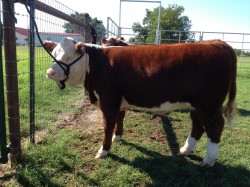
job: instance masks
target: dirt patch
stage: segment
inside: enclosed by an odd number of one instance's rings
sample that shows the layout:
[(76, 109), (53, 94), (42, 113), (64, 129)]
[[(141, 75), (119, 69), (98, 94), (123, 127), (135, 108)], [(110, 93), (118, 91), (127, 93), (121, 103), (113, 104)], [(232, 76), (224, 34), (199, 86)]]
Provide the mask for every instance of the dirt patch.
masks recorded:
[(91, 132), (102, 128), (102, 114), (100, 110), (93, 105), (90, 104), (88, 99), (84, 99), (81, 103), (78, 103), (79, 110), (74, 115), (60, 114), (59, 118), (62, 123), (57, 124), (56, 127), (57, 128), (65, 128), (77, 130), (77, 131), (85, 133)]

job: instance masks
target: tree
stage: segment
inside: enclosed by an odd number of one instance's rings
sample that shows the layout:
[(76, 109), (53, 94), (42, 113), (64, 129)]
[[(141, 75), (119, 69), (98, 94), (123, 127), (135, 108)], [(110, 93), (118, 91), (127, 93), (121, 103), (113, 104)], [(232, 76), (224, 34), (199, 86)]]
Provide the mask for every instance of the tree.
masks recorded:
[(137, 36), (134, 38), (130, 38), (129, 40), (130, 42), (145, 43), (147, 38), (148, 32), (148, 30), (146, 26), (142, 27), (140, 23), (138, 22), (137, 22), (133, 24), (132, 28), (134, 33), (139, 33), (138, 36)]
[(96, 17), (92, 19), (91, 18), (90, 24), (94, 27), (96, 27), (94, 28), (98, 31), (102, 31), (100, 30), (105, 31), (106, 30), (104, 26), (102, 21), (97, 19), (97, 17)]
[(234, 49), (237, 56), (250, 56), (250, 51), (248, 51), (240, 49)]
[[(90, 23), (92, 27), (94, 27), (97, 33), (97, 40), (99, 41), (104, 37), (106, 30), (104, 26), (102, 21), (97, 19), (97, 17), (93, 18), (93, 19), (89, 16), (88, 15), (89, 19), (89, 25)], [(63, 27), (64, 27), (66, 33), (79, 33), (83, 34), (84, 32), (83, 28), (82, 27), (70, 22), (66, 23), (65, 23)], [(71, 16), (83, 22), (85, 21), (85, 17), (86, 13), (83, 13), (75, 12), (75, 14), (71, 14)]]
[[(65, 28), (65, 32), (68, 33), (82, 33), (84, 32), (82, 28), (82, 27), (70, 22), (66, 23), (62, 26)], [(85, 21), (85, 13), (83, 13), (75, 12), (75, 14), (71, 14), (71, 16), (83, 22)]]
[[(177, 40), (180, 38), (180, 40), (185, 41), (190, 39), (193, 35), (194, 34), (187, 32), (191, 30), (190, 29), (192, 25), (190, 20), (189, 20), (188, 16), (183, 16), (184, 10), (185, 10), (183, 6), (179, 6), (175, 4), (173, 5), (169, 5), (167, 8), (161, 7), (161, 11), (160, 30), (162, 31), (166, 30), (179, 31), (185, 31), (181, 33), (179, 37), (179, 32), (161, 32), (162, 43), (170, 43), (177, 42), (173, 40)], [(159, 8), (154, 8), (152, 11), (148, 9), (146, 9), (146, 15), (143, 20), (143, 26), (139, 23), (138, 22), (133, 24), (132, 29), (133, 27), (133, 32), (138, 34), (138, 37), (135, 38), (136, 40), (141, 38), (148, 43), (153, 43), (155, 40), (156, 30), (158, 23), (158, 12)]]

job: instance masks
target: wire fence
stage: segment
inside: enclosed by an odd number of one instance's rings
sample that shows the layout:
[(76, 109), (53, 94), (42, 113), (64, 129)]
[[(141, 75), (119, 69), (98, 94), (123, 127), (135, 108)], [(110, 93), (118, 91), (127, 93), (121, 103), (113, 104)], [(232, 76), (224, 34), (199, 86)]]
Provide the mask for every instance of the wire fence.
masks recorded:
[[(12, 42), (15, 47), (16, 45), (16, 58), (15, 63), (8, 65), (13, 66), (17, 65), (17, 70), (16, 75), (10, 75), (13, 76), (17, 76), (18, 84), (18, 93), (19, 113), (18, 117), (20, 122), (20, 138), (28, 138), (31, 134), (31, 140), (35, 142), (34, 132), (53, 128), (55, 122), (59, 123), (68, 118), (68, 116), (81, 106), (84, 94), (82, 85), (71, 87), (67, 87), (63, 90), (60, 90), (54, 81), (47, 79), (46, 75), (46, 71), (51, 65), (51, 58), (41, 46), (41, 45), (38, 41), (36, 33), (32, 29), (33, 24), (26, 10), (23, 1), (18, 1), (21, 3), (15, 3), (13, 9), (2, 10), (4, 9), (1, 5), (1, 13), (5, 12), (11, 16), (12, 22), (15, 16), (17, 23), (10, 29), (15, 30), (16, 38)], [(41, 0), (35, 1), (34, 10), (34, 15), (42, 40), (52, 40), (58, 43), (63, 37), (68, 36), (72, 37), (77, 41), (90, 42), (89, 37), (89, 31), (87, 27), (88, 23), (81, 20), (73, 20), (79, 22), (78, 28), (79, 32), (75, 33), (65, 33), (65, 25), (75, 12), (66, 6), (55, 0)], [(13, 117), (9, 116), (8, 96), (9, 92), (6, 88), (8, 83), (6, 72), (4, 71), (0, 73), (0, 74), (4, 79), (0, 89), (4, 91), (5, 106), (1, 107), (6, 113), (7, 138), (12, 134), (10, 120)], [(5, 158), (1, 161), (6, 161), (6, 145), (2, 144), (4, 141), (3, 136), (0, 137), (1, 144), (0, 158)], [(54, 12), (43, 12), (43, 9), (49, 10), (47, 8), (58, 11), (56, 16)], [(6, 61), (6, 53), (1, 56), (3, 58), (3, 62)], [(31, 45), (32, 33), (34, 36), (34, 41)], [(7, 44), (7, 43), (11, 42), (3, 39), (3, 43)], [(6, 69), (6, 63), (3, 63), (3, 69)], [(32, 12), (31, 4), (28, 5), (31, 12)], [(1, 17), (1, 24), (5, 18)], [(12, 141), (8, 139), (6, 143), (11, 142)], [(39, 136), (35, 138), (39, 141)], [(97, 31), (99, 34), (101, 31)]]
[[(35, 36), (35, 65), (34, 72), (29, 72), (29, 56), (26, 54), (29, 54), (29, 49), (27, 46), (23, 46), (18, 47), (17, 53), (18, 60), (18, 70), (20, 70), (19, 81), (21, 83), (19, 87), (20, 99), (20, 107), (22, 131), (22, 136), (28, 136), (29, 132), (29, 123), (30, 121), (29, 116), (30, 112), (29, 105), (29, 92), (30, 88), (29, 81), (29, 74), (32, 73), (35, 75), (35, 109), (35, 126), (36, 130), (42, 129), (54, 123), (51, 122), (57, 121), (58, 115), (61, 113), (66, 112), (62, 109), (70, 109), (67, 96), (70, 94), (75, 92), (76, 95), (72, 95), (72, 99), (73, 98), (79, 99), (78, 95), (80, 94), (74, 89), (58, 90), (58, 88), (54, 82), (47, 79), (46, 76), (46, 69), (51, 65), (51, 60), (42, 47), (36, 47), (39, 46), (37, 39), (37, 36)], [(40, 11), (36, 11), (36, 19), (39, 30), (40, 28), (40, 33), (46, 33), (42, 37), (43, 40), (52, 40), (56, 42), (59, 42), (63, 36), (67, 36), (63, 32), (63, 27), (66, 21), (50, 15)], [(48, 5), (60, 10), (69, 15), (74, 13), (72, 10), (61, 4), (56, 1), (47, 1)], [(74, 35), (67, 35), (72, 37), (76, 37), (77, 41), (85, 41), (81, 33), (74, 33)], [(22, 20), (22, 17), (17, 16), (17, 20)], [(24, 53), (18, 53), (23, 49)], [(26, 15), (27, 19), (30, 16)], [(86, 29), (82, 28), (83, 32)], [(27, 69), (23, 69), (25, 66)]]

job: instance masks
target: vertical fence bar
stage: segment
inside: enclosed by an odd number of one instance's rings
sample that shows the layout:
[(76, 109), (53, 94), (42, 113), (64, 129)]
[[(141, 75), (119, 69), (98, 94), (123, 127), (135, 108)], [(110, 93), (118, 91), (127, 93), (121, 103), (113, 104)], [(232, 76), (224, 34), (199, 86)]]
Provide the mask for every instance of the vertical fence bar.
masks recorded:
[(109, 38), (109, 25), (110, 17), (107, 17), (107, 38)]
[(245, 34), (243, 33), (242, 43), (241, 50), (241, 55), (239, 56), (243, 56), (244, 42)]
[(8, 155), (7, 148), (6, 132), (5, 115), (5, 109), (4, 92), (4, 88), (3, 71), (2, 53), (2, 41), (3, 37), (2, 30), (2, 23), (0, 19), (0, 104), (1, 108), (0, 113), (0, 151), (1, 155), (0, 156), (0, 163), (6, 163), (8, 159), (7, 158), (7, 153)]
[[(35, 77), (35, 73), (34, 75), (35, 69), (34, 61), (35, 57), (35, 32), (33, 19), (30, 16), (30, 24), (29, 43), (29, 49), (30, 67), (30, 142), (34, 144), (35, 142)], [(32, 17), (35, 18), (35, 1), (30, 1), (30, 12)]]
[(6, 82), (7, 101), (8, 109), (8, 119), (9, 129), (10, 151), (10, 160), (12, 164), (19, 163), (21, 159), (21, 152), (20, 129), (20, 117), (19, 112), (18, 79), (17, 68), (16, 45), (15, 25), (14, 14), (14, 4), (13, 0), (2, 0), (3, 10), (3, 22), (4, 44), (5, 60)]
[(161, 12), (161, 1), (159, 1), (155, 3), (159, 3), (158, 19), (156, 34), (156, 42), (154, 43), (159, 44), (160, 42), (160, 26)]
[(204, 33), (205, 32), (201, 32), (200, 37), (200, 41), (203, 41)]

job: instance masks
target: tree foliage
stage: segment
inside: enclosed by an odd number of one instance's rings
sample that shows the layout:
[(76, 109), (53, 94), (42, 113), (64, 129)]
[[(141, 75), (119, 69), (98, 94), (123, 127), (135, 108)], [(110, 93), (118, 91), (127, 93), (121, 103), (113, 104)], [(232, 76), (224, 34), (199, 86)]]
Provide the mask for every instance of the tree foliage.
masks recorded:
[[(172, 41), (180, 38), (181, 41), (185, 41), (190, 39), (193, 35), (186, 31), (190, 31), (192, 25), (191, 21), (188, 16), (183, 16), (184, 10), (185, 10), (183, 6), (179, 6), (175, 4), (173, 5), (169, 5), (167, 8), (161, 7), (160, 23), (161, 37), (161, 42), (164, 43), (171, 43), (175, 41)], [(156, 31), (158, 23), (158, 14), (159, 8), (154, 8), (152, 11), (148, 9), (146, 9), (146, 15), (143, 20), (143, 24), (142, 26), (139, 22), (133, 23), (132, 29), (133, 27), (133, 32), (138, 34), (138, 36), (133, 40), (142, 42), (153, 43), (155, 40)], [(164, 30), (181, 31), (185, 31), (180, 33), (182, 34), (179, 36), (179, 32), (164, 32)]]
[[(82, 34), (84, 32), (82, 27), (70, 22), (68, 22), (63, 25), (63, 26), (65, 30), (66, 33), (80, 33)], [(83, 22), (84, 22), (85, 18), (84, 19), (85, 15), (84, 13), (75, 12), (75, 14), (71, 14), (71, 16)]]
[[(96, 17), (92, 19), (89, 15), (89, 22), (95, 29), (96, 30), (98, 39), (103, 37), (103, 34), (101, 33), (105, 33), (105, 28), (102, 21), (97, 19), (97, 17)], [(68, 23), (65, 23), (63, 27), (64, 27), (66, 33), (79, 33), (83, 34), (84, 32), (83, 27), (82, 27), (70, 22), (66, 22)], [(71, 16), (83, 22), (84, 22), (86, 13), (83, 13), (75, 12), (75, 14), (71, 14)]]
[(250, 56), (250, 51), (248, 51), (240, 49), (235, 49), (235, 52), (237, 56)]

